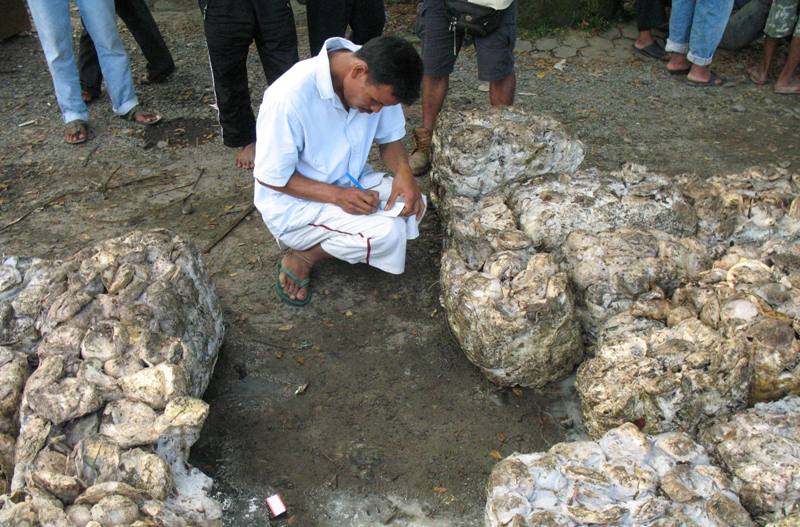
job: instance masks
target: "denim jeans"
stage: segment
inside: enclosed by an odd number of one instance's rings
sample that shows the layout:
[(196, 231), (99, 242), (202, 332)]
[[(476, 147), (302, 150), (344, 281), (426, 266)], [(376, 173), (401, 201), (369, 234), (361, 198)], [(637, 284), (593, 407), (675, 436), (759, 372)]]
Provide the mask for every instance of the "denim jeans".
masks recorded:
[(710, 64), (722, 37), (733, 7), (733, 0), (673, 0), (669, 26), (669, 36), (665, 50), (687, 55), (687, 59), (694, 64), (700, 66), (706, 66)]
[[(57, 101), (65, 122), (76, 120), (88, 120), (88, 109), (82, 100), (78, 72), (72, 45), (72, 30), (69, 8), (70, 0), (27, 0), (53, 81)], [(113, 0), (76, 0), (82, 19), (95, 44), (102, 71), (106, 81), (114, 113), (124, 115), (138, 104), (134, 89), (128, 58), (117, 31)]]

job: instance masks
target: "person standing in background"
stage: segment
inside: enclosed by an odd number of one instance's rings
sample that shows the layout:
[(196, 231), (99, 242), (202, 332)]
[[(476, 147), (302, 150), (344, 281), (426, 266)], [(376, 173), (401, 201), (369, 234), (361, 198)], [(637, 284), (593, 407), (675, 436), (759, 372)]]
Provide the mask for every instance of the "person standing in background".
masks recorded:
[(748, 75), (752, 82), (759, 85), (765, 84), (768, 80), (775, 52), (781, 40), (786, 37), (791, 36), (788, 55), (784, 66), (774, 86), (774, 92), (778, 94), (795, 95), (800, 94), (800, 79), (796, 74), (800, 59), (800, 0), (774, 0), (764, 30), (766, 37), (762, 59), (760, 63), (748, 69)]
[[(52, 78), (57, 101), (65, 122), (64, 141), (70, 144), (85, 143), (90, 137), (88, 109), (81, 97), (79, 77), (72, 46), (72, 30), (69, 0), (28, 0), (28, 4)], [(77, 5), (82, 19), (96, 46), (99, 61), (105, 76), (114, 113), (130, 121), (143, 125), (154, 125), (161, 120), (161, 116), (154, 112), (141, 109), (135, 93), (128, 59), (117, 30), (113, 0), (77, 0)]]
[(267, 81), (270, 85), (298, 61), (297, 39), (293, 13), (289, 2), (285, 0), (198, 0), (203, 17), (213, 84), (224, 146), (239, 148), (234, 164), (237, 168), (252, 169), (254, 165), (256, 138), (256, 122), (252, 108), (248, 82), (247, 59), (250, 45), (254, 40)]
[(672, 74), (686, 74), (687, 84), (698, 87), (720, 87), (724, 82), (711, 71), (710, 66), (727, 24), (733, 7), (733, 0), (673, 0), (666, 51), (672, 53), (666, 68)]
[[(117, 14), (127, 27), (139, 46), (147, 61), (147, 75), (142, 79), (142, 83), (161, 83), (166, 81), (176, 68), (172, 56), (150, 11), (145, 0), (115, 0), (114, 5)], [(84, 26), (80, 39), (78, 61), (79, 74), (83, 99), (87, 104), (101, 95), (102, 74), (95, 47), (91, 37)]]
[(638, 36), (634, 43), (634, 47), (637, 53), (646, 57), (658, 60), (667, 60), (667, 54), (661, 45), (652, 37), (652, 29), (658, 28), (668, 22), (664, 6), (663, 0), (637, 0), (636, 4)]
[(311, 56), (317, 55), (328, 38), (336, 36), (344, 37), (349, 24), (353, 34), (348, 38), (354, 43), (361, 45), (373, 38), (381, 35), (386, 21), (385, 9), (383, 0), (306, 0), (306, 9), (309, 38), (309, 43)]

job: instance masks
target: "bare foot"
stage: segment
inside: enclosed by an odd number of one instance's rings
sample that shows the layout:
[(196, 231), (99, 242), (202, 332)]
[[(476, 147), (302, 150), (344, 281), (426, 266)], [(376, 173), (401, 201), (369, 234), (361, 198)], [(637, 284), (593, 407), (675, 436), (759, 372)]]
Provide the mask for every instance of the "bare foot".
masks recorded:
[(241, 148), (235, 159), (235, 166), (238, 168), (247, 169), (249, 170), (254, 168), (255, 148), (256, 143), (254, 142)]
[(795, 95), (800, 94), (800, 79), (794, 78), (792, 80), (786, 83), (776, 82), (774, 88), (774, 93), (779, 94)]
[(679, 73), (688, 72), (691, 67), (691, 63), (687, 59), (686, 55), (682, 54), (675, 53), (671, 53), (669, 61), (666, 65), (666, 69), (671, 73)]
[[(303, 281), (309, 277), (313, 263), (294, 251), (289, 251), (283, 258), (281, 263), (282, 267), (288, 270), (299, 280)], [(279, 275), (279, 282), (282, 289), (290, 299), (301, 301), (305, 299), (308, 294), (308, 286), (299, 287), (297, 283), (285, 273), (281, 272)]]
[(760, 62), (758, 65), (752, 66), (746, 70), (749, 78), (753, 83), (758, 85), (762, 85), (766, 83), (768, 78), (768, 72)]
[(100, 97), (97, 95), (87, 90), (81, 90), (81, 97), (84, 103), (88, 105)]

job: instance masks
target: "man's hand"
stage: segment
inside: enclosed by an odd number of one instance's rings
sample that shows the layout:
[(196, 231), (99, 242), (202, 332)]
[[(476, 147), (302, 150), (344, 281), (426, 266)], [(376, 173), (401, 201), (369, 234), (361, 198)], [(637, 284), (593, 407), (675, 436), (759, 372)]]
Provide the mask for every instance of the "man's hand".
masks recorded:
[(365, 191), (355, 188), (343, 188), (339, 187), (334, 203), (346, 212), (352, 214), (362, 215), (374, 213), (379, 203), (379, 193), (369, 190)]
[(385, 210), (391, 209), (399, 197), (403, 197), (405, 204), (401, 214), (405, 218), (414, 214), (419, 221), (424, 213), (425, 206), (420, 192), (414, 177), (408, 171), (407, 175), (396, 175), (393, 180), (391, 193), (386, 206)]

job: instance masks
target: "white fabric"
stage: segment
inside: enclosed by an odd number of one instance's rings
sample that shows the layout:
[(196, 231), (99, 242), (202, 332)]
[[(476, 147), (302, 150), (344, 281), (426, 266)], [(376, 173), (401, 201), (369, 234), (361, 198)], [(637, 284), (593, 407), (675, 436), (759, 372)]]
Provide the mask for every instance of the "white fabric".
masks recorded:
[(512, 4), (514, 0), (465, 0), (469, 3), (486, 7), (492, 8), (496, 10), (503, 10), (508, 8)]
[(385, 107), (373, 114), (361, 113), (353, 109), (346, 111), (333, 89), (328, 56), (328, 52), (340, 49), (356, 50), (360, 47), (342, 38), (331, 38), (326, 41), (318, 56), (297, 63), (266, 90), (257, 120), (257, 137), (254, 176), (256, 180), (254, 202), (268, 228), (277, 239), (285, 232), (305, 226), (316, 219), (326, 204), (299, 199), (271, 189), (262, 185), (285, 186), (295, 170), (304, 176), (321, 182), (343, 186), (353, 186), (344, 174), (349, 171), (365, 187), (372, 187), (380, 182), (382, 174), (374, 172), (367, 162), (371, 143), (385, 144), (402, 139), (405, 134), (405, 119), (400, 105)]
[[(304, 250), (319, 244), (325, 252), (338, 259), (352, 263), (365, 263), (389, 273), (400, 274), (404, 272), (407, 240), (416, 239), (419, 235), (418, 222), (415, 217), (392, 217), (379, 214), (363, 215), (354, 215), (347, 213), (336, 205), (324, 204), (313, 219), (306, 224), (283, 233), (276, 237), (282, 248)], [(391, 192), (392, 178), (385, 175), (378, 185), (370, 189), (378, 192), (382, 201), (387, 200)]]

